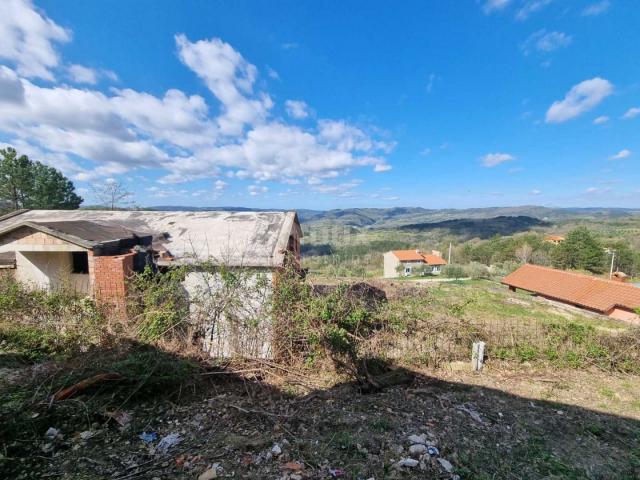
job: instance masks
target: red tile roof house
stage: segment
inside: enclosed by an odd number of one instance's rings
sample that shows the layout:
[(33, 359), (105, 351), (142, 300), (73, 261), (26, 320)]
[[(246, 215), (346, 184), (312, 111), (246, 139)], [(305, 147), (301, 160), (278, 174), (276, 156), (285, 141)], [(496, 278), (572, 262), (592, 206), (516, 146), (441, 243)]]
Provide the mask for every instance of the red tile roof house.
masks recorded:
[(526, 264), (503, 278), (502, 283), (508, 286), (510, 290), (522, 289), (536, 294), (545, 298), (579, 307), (613, 318), (633, 323), (640, 324), (640, 317), (637, 312), (640, 307), (640, 288), (617, 281), (608, 280), (586, 275), (536, 265)]
[[(425, 273), (429, 273), (437, 275), (441, 273), (441, 267), (448, 263), (440, 256), (440, 252), (433, 250), (430, 254), (424, 253), (419, 250), (397, 250), (384, 253), (384, 278), (394, 278), (400, 276), (410, 276), (414, 274), (414, 268), (426, 266), (427, 268)], [(400, 266), (402, 266), (402, 272), (398, 271)]]

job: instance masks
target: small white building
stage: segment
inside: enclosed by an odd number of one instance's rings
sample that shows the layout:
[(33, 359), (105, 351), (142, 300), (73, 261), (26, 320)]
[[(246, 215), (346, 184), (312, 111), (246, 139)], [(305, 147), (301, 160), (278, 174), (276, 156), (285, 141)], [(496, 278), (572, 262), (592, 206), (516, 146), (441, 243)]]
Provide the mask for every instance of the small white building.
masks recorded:
[(410, 276), (418, 274), (425, 274), (440, 275), (442, 266), (448, 264), (441, 256), (440, 252), (433, 250), (429, 253), (425, 253), (417, 249), (415, 250), (397, 250), (384, 253), (384, 278), (393, 278), (401, 276)]

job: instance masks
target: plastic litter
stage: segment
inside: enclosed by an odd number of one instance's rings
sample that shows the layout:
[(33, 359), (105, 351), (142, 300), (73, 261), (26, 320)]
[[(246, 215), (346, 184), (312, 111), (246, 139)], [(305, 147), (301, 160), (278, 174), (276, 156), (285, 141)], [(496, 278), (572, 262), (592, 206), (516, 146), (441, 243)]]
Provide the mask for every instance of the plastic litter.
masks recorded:
[(54, 439), (58, 436), (60, 432), (59, 429), (53, 428), (55, 427), (51, 427), (45, 432), (45, 436), (50, 439)]
[(339, 468), (335, 468), (335, 469), (330, 468), (328, 471), (332, 478), (338, 478), (344, 476), (344, 472), (343, 470)]
[(156, 447), (155, 452), (163, 453), (167, 453), (168, 450), (182, 441), (180, 435), (172, 433), (162, 438)]
[(433, 446), (429, 446), (427, 449), (427, 453), (428, 452), (430, 456), (437, 456), (439, 455), (439, 451), (437, 447)]
[(156, 440), (157, 440), (157, 434), (154, 432), (142, 432), (139, 436), (140, 439), (146, 443), (150, 443)]

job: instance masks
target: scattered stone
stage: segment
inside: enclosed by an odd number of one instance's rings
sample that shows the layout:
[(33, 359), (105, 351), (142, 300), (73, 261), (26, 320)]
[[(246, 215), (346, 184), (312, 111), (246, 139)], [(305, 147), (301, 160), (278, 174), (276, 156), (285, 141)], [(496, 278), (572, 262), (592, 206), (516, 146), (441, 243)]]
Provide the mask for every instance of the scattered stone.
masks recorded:
[(439, 455), (439, 451), (437, 447), (433, 446), (429, 446), (427, 450), (430, 456), (437, 456)]
[(97, 433), (93, 431), (87, 430), (89, 431), (84, 431), (79, 434), (79, 438), (82, 440), (87, 440), (95, 436)]
[(282, 451), (282, 449), (278, 443), (276, 443), (272, 446), (271, 451), (271, 452), (274, 456), (278, 456), (281, 455)]
[(456, 406), (457, 411), (458, 410), (464, 412), (470, 415), (473, 420), (479, 423), (483, 423), (483, 421), (479, 413), (472, 407), (465, 404), (464, 404)]
[(410, 458), (406, 458), (402, 459), (393, 465), (396, 468), (400, 468), (405, 467), (412, 468), (416, 467), (419, 463), (418, 460), (417, 460)]
[(411, 445), (409, 449), (409, 453), (413, 455), (420, 455), (426, 453), (428, 449), (426, 445), (422, 444), (413, 444), (415, 445)]
[(438, 461), (442, 467), (446, 472), (451, 473), (453, 470), (453, 465), (447, 460), (443, 458), (437, 458)]
[(59, 429), (53, 428), (55, 427), (50, 427), (45, 433), (45, 437), (49, 439), (53, 439), (57, 438), (60, 433)]
[(426, 445), (427, 441), (427, 435), (425, 434), (416, 435), (414, 434), (415, 435), (411, 435), (408, 437), (408, 441), (413, 444), (419, 444)]

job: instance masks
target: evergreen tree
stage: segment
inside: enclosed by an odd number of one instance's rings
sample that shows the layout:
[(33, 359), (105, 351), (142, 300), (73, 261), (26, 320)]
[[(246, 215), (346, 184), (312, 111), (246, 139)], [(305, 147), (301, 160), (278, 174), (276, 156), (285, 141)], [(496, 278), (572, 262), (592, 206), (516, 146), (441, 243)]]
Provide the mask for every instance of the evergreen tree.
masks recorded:
[(604, 266), (606, 261), (606, 254), (602, 245), (591, 231), (584, 227), (578, 227), (567, 234), (566, 238), (561, 244), (557, 246), (553, 253), (553, 262), (555, 266), (566, 269), (573, 269), (586, 270), (596, 273), (600, 273), (604, 270)]
[(10, 147), (5, 149), (0, 149), (0, 204), (10, 209), (19, 209), (23, 208), (36, 209), (77, 209), (84, 200), (75, 193), (75, 188), (72, 182), (56, 169), (38, 162), (33, 162), (25, 155), (18, 155), (15, 149)]

